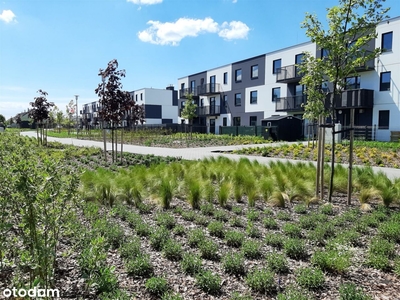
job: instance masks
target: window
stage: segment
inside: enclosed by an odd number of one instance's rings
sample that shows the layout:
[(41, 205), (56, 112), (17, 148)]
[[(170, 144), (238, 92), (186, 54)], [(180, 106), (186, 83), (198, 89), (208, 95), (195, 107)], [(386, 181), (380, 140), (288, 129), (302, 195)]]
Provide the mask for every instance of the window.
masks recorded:
[(346, 85), (345, 89), (347, 90), (354, 89), (360, 89), (360, 76), (355, 76), (353, 77), (347, 77), (346, 80)]
[(390, 90), (391, 72), (382, 72), (380, 76), (380, 91), (390, 91)]
[(140, 96), (140, 100), (143, 100), (143, 93), (141, 93)]
[(214, 75), (212, 76), (210, 76), (210, 92), (213, 93), (216, 91), (216, 76)]
[(256, 91), (251, 91), (250, 94), (250, 104), (257, 104), (257, 100), (258, 92)]
[(258, 65), (253, 65), (255, 66), (251, 66), (251, 78), (254, 79), (258, 78)]
[(204, 83), (204, 78), (201, 78), (201, 85), (205, 84)]
[(200, 106), (203, 107), (204, 105), (204, 98), (201, 98), (200, 101)]
[(280, 97), (280, 90), (281, 88), (279, 87), (277, 88), (273, 88), (272, 91), (272, 101), (277, 101)]
[(321, 86), (322, 91), (326, 93), (329, 92), (329, 88), (328, 81), (324, 81)]
[(295, 76), (297, 77), (301, 77), (300, 70), (300, 68), (298, 66), (302, 64), (303, 60), (303, 58), (304, 54), (299, 54), (295, 56), (295, 65), (296, 63), (295, 70)]
[(235, 93), (235, 106), (241, 106), (241, 93), (237, 93), (236, 95)]
[(241, 126), (240, 122), (241, 124), (241, 118), (239, 117), (233, 117), (233, 126)]
[(322, 48), (320, 51), (321, 57), (322, 58), (327, 57), (329, 53), (327, 49)]
[(227, 119), (225, 116), (223, 119), (223, 126), (227, 126)]
[(228, 74), (226, 71), (223, 75), (223, 82), (224, 84), (228, 84)]
[(242, 71), (241, 69), (237, 69), (236, 71), (235, 69), (235, 81), (238, 82), (242, 81)]
[(392, 49), (392, 40), (393, 32), (390, 32), (382, 34), (382, 37), (381, 48), (383, 52), (391, 51)]
[(185, 106), (185, 101), (182, 101), (181, 104), (181, 108), (184, 108)]
[(138, 95), (137, 94), (135, 95), (136, 101), (138, 101)]
[(185, 88), (185, 83), (181, 83), (181, 90), (184, 90)]
[(191, 82), (190, 89), (190, 93), (193, 94), (194, 94), (195, 88), (195, 84), (196, 86), (195, 80), (192, 80)]
[(250, 116), (250, 126), (256, 126), (257, 124), (257, 116)]
[(275, 74), (280, 73), (281, 63), (281, 59), (277, 59), (279, 60), (274, 60), (273, 63), (273, 74)]
[(227, 108), (228, 102), (227, 103), (228, 99), (228, 96), (226, 95), (224, 95), (222, 99), (221, 107)]
[(390, 111), (388, 110), (381, 110), (383, 111), (379, 111), (378, 122), (378, 129), (389, 129), (389, 121)]

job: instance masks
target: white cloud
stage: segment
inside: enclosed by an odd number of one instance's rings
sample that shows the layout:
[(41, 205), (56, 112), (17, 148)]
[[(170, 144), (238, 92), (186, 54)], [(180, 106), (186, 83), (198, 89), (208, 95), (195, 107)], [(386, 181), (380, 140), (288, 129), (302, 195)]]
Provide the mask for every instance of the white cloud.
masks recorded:
[(142, 31), (138, 32), (138, 36), (141, 41), (161, 45), (170, 45), (177, 46), (181, 40), (186, 37), (195, 37), (202, 33), (216, 33), (221, 37), (227, 40), (240, 39), (247, 38), (249, 27), (245, 24), (239, 21), (233, 21), (229, 23), (224, 22), (221, 26), (211, 18), (209, 17), (203, 19), (197, 19), (181, 18), (174, 22), (166, 22), (164, 23), (152, 20), (147, 23), (150, 27)]
[(5, 22), (8, 23), (12, 22), (16, 16), (15, 15), (11, 10), (3, 10), (1, 14), (0, 15), (0, 20)]
[(237, 3), (237, 0), (233, 0), (232, 3)]
[(151, 5), (161, 3), (164, 1), (162, 0), (127, 0), (127, 2), (131, 2), (138, 5)]
[(220, 37), (222, 37), (227, 40), (239, 39), (243, 39), (247, 38), (248, 33), (250, 29), (249, 28), (246, 24), (240, 21), (233, 21), (228, 24), (227, 22), (224, 22), (221, 27), (223, 28), (218, 33)]
[(194, 37), (198, 36), (198, 34), (207, 32), (212, 33), (218, 32), (218, 24), (211, 18), (199, 19), (179, 18), (175, 23), (168, 22), (162, 23), (158, 21), (150, 21), (147, 23), (151, 26), (145, 30), (138, 33), (138, 38), (144, 42), (149, 42), (154, 44), (165, 45), (178, 45), (180, 41), (184, 38), (189, 36)]

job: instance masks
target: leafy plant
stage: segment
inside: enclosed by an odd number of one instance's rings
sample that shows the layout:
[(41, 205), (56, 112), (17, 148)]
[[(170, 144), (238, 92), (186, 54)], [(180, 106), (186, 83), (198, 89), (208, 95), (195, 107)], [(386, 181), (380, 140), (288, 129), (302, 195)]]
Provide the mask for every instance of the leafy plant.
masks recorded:
[(282, 254), (280, 254), (276, 252), (272, 252), (267, 254), (266, 257), (267, 268), (271, 271), (275, 273), (283, 274), (288, 272), (289, 270), (288, 263), (286, 257)]
[(211, 236), (220, 237), (218, 238), (223, 238), (225, 235), (224, 224), (219, 221), (213, 221), (208, 224), (207, 228)]
[(274, 293), (276, 289), (276, 287), (274, 279), (274, 274), (268, 270), (264, 268), (262, 269), (258, 269), (254, 270), (247, 275), (245, 280), (247, 285), (254, 291), (257, 292), (264, 294), (270, 293)]
[(270, 229), (276, 229), (278, 228), (278, 224), (275, 220), (275, 219), (271, 217), (267, 217), (262, 220), (262, 221), (265, 227), (265, 228)]
[(282, 228), (283, 232), (288, 236), (292, 238), (299, 238), (302, 236), (301, 229), (301, 228), (296, 225), (298, 224), (290, 223), (285, 223)]
[(192, 275), (199, 273), (202, 269), (202, 261), (201, 259), (198, 255), (190, 253), (185, 253), (182, 258), (180, 265), (183, 272), (187, 274)]
[(225, 240), (228, 246), (235, 247), (241, 247), (243, 243), (245, 236), (244, 238), (244, 234), (238, 231), (227, 231), (225, 235)]
[(240, 275), (245, 274), (245, 267), (243, 254), (239, 253), (230, 252), (223, 256), (222, 261), (222, 266), (226, 273), (234, 275)]
[(152, 275), (153, 273), (153, 267), (150, 260), (150, 256), (145, 254), (142, 254), (132, 259), (129, 259), (125, 261), (125, 267), (128, 274), (132, 276), (139, 277), (147, 277)]
[(202, 205), (201, 204), (200, 209), (201, 211), (204, 215), (211, 216), (213, 215), (215, 210), (213, 204), (211, 203), (206, 203)]
[(359, 288), (353, 283), (342, 283), (339, 287), (339, 292), (340, 300), (372, 300), (373, 298), (367, 295)]
[(163, 248), (166, 243), (170, 238), (170, 232), (164, 227), (160, 227), (156, 229), (150, 234), (150, 244), (153, 249), (157, 251), (159, 251)]
[(313, 268), (307, 267), (303, 267), (305, 268), (301, 268), (296, 271), (296, 281), (301, 287), (306, 288), (311, 290), (315, 290), (319, 289), (324, 285), (325, 281), (325, 277), (323, 273), (320, 269)]
[(178, 261), (181, 260), (183, 252), (181, 244), (177, 242), (172, 239), (168, 239), (163, 246), (162, 250), (165, 257), (170, 260), (174, 261)]
[(283, 244), (283, 247), (286, 254), (289, 257), (296, 260), (303, 259), (307, 257), (307, 252), (305, 246), (305, 242), (300, 239), (294, 238), (290, 238), (286, 240), (285, 240)]
[(267, 245), (274, 247), (279, 249), (282, 248), (284, 243), (286, 239), (285, 237), (279, 234), (277, 234), (271, 233), (266, 236), (264, 240)]
[(198, 273), (196, 276), (196, 283), (200, 288), (201, 289), (207, 293), (214, 295), (216, 295), (220, 293), (221, 287), (221, 279), (219, 275), (218, 274), (214, 274), (210, 271), (205, 271)]
[(351, 257), (350, 252), (340, 249), (334, 249), (323, 251), (316, 251), (311, 258), (311, 262), (322, 270), (325, 271), (335, 273), (343, 273), (347, 271), (351, 264)]
[(166, 279), (161, 277), (150, 277), (152, 278), (147, 279), (145, 283), (145, 287), (147, 291), (154, 295), (159, 296), (160, 296), (167, 292), (169, 289), (168, 283)]
[(157, 225), (162, 226), (163, 226), (168, 229), (173, 229), (176, 223), (176, 221), (174, 217), (171, 214), (167, 213), (159, 213), (156, 215), (156, 219)]
[(247, 226), (246, 231), (247, 235), (252, 238), (260, 238), (261, 236), (261, 232), (258, 228), (258, 227), (253, 224), (253, 223), (249, 221)]
[(127, 241), (120, 246), (119, 251), (122, 258), (127, 259), (131, 259), (136, 257), (140, 255), (141, 251), (141, 246), (140, 239), (136, 238), (129, 238)]
[(277, 300), (308, 300), (313, 299), (312, 295), (305, 291), (300, 288), (293, 285), (289, 285), (286, 289), (285, 287), (284, 293), (279, 293), (277, 296)]
[(218, 255), (218, 245), (214, 242), (211, 240), (207, 240), (208, 239), (205, 240), (199, 244), (199, 248), (201, 255), (202, 258), (212, 260), (216, 260), (219, 258)]

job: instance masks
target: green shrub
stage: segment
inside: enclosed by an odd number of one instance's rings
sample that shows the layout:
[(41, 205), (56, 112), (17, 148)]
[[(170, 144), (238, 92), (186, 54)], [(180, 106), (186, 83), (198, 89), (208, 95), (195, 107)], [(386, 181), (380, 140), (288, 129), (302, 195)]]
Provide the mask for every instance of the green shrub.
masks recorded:
[(265, 217), (267, 218), (263, 218), (262, 222), (263, 222), (265, 228), (273, 230), (274, 229), (278, 229), (278, 225), (276, 221), (271, 217)]
[(301, 229), (297, 224), (291, 223), (285, 223), (282, 228), (284, 233), (285, 234), (290, 237), (293, 238), (300, 238), (302, 234), (301, 233)]
[(122, 228), (117, 224), (112, 222), (110, 222), (105, 219), (99, 219), (94, 222), (93, 226), (93, 230), (99, 234), (97, 235), (103, 236), (105, 237), (109, 245), (115, 249), (119, 247), (120, 245), (124, 240), (124, 232)]
[(359, 288), (353, 283), (341, 283), (339, 287), (339, 294), (340, 300), (372, 300), (373, 298), (365, 294), (364, 293), (361, 288)]
[(214, 274), (210, 271), (205, 271), (198, 273), (196, 276), (196, 284), (198, 285), (200, 289), (209, 294), (216, 295), (220, 293), (221, 287), (221, 279), (219, 275), (218, 274)]
[(116, 300), (114, 299), (123, 300), (130, 300), (131, 298), (127, 293), (119, 289), (117, 289), (111, 292), (104, 292), (99, 295), (98, 296), (99, 300)]
[(149, 236), (151, 232), (151, 228), (150, 227), (147, 223), (143, 222), (138, 222), (140, 223), (137, 223), (135, 228), (137, 235), (144, 237), (145, 237)]
[(204, 241), (200, 243), (199, 248), (201, 255), (202, 258), (212, 260), (217, 260), (218, 258), (218, 245), (214, 242), (211, 240), (204, 240)]
[(230, 225), (234, 227), (244, 227), (244, 225), (241, 218), (236, 216), (234, 216), (234, 217), (230, 219)]
[(280, 234), (276, 234), (273, 233), (269, 234), (264, 238), (264, 241), (267, 245), (280, 249), (283, 247), (284, 242), (286, 239), (285, 237)]
[(378, 229), (378, 233), (382, 238), (395, 242), (400, 243), (400, 223), (395, 221), (396, 220), (390, 220), (386, 222), (385, 222), (380, 225)]
[(245, 280), (247, 285), (255, 292), (266, 294), (269, 293), (271, 294), (275, 292), (276, 288), (274, 277), (274, 274), (268, 270), (264, 268), (262, 269), (257, 269), (251, 272), (247, 275)]
[(312, 264), (313, 264), (320, 268), (321, 270), (333, 273), (343, 273), (350, 267), (351, 263), (351, 254), (346, 251), (335, 249), (324, 251), (319, 250), (314, 253), (311, 259)]
[(279, 293), (277, 296), (277, 300), (308, 300), (313, 299), (312, 295), (305, 291), (300, 288), (293, 285), (288, 285), (290, 286), (286, 287), (284, 293)]
[(327, 203), (327, 204), (322, 205), (319, 210), (322, 214), (329, 215), (334, 215), (335, 211), (334, 213), (334, 208), (332, 204), (331, 203)]
[(194, 223), (198, 225), (206, 227), (210, 222), (208, 218), (208, 217), (201, 215), (197, 215), (194, 220)]
[(201, 259), (198, 255), (190, 253), (185, 253), (182, 258), (180, 264), (182, 271), (186, 274), (193, 275), (199, 273), (202, 269), (202, 261)]
[(378, 270), (387, 271), (391, 268), (390, 263), (390, 261), (388, 257), (382, 254), (368, 253), (367, 255), (367, 259), (366, 264), (369, 266)]
[(168, 240), (170, 239), (170, 234), (169, 230), (164, 227), (157, 227), (150, 235), (150, 244), (153, 249), (157, 251), (160, 251)]
[(251, 300), (254, 299), (250, 296), (252, 295), (241, 295), (241, 294), (237, 292), (233, 292), (231, 297), (230, 300)]
[(211, 236), (222, 238), (225, 236), (224, 224), (222, 222), (218, 221), (213, 221), (208, 224), (207, 228)]
[(215, 209), (212, 203), (207, 203), (202, 205), (201, 204), (200, 209), (201, 211), (204, 215), (209, 216), (213, 216)]
[(283, 274), (288, 272), (289, 270), (288, 263), (286, 257), (282, 254), (276, 252), (272, 252), (267, 254), (266, 257), (267, 268), (271, 271), (275, 273)]
[(183, 211), (181, 214), (182, 218), (187, 221), (194, 221), (195, 217), (196, 217), (196, 213), (195, 212), (191, 210), (192, 211)]
[[(167, 292), (162, 295), (161, 300), (184, 300), (184, 299), (181, 295), (177, 294), (175, 294)], [(116, 298), (116, 299), (120, 300), (117, 298)]]
[(163, 226), (168, 229), (173, 229), (176, 223), (176, 221), (174, 217), (171, 214), (163, 212), (162, 213), (158, 213), (156, 216), (156, 221), (157, 225), (162, 226)]
[(319, 269), (307, 267), (303, 267), (305, 268), (301, 268), (296, 271), (296, 281), (301, 287), (306, 288), (311, 290), (315, 290), (320, 288), (324, 285), (325, 281), (325, 277), (322, 271)]
[(317, 223), (317, 221), (310, 215), (304, 215), (306, 216), (301, 216), (300, 215), (298, 225), (299, 223), (300, 228), (305, 229), (311, 229), (315, 227)]
[(276, 218), (283, 221), (290, 221), (291, 219), (291, 217), (289, 213), (284, 211), (280, 211), (276, 214)]
[(163, 246), (162, 250), (165, 257), (170, 260), (174, 261), (178, 261), (181, 260), (183, 252), (181, 244), (177, 242), (172, 239), (168, 239)]
[(252, 221), (253, 222), (258, 220), (259, 218), (260, 213), (257, 211), (253, 209), (250, 209), (247, 213), (247, 219), (248, 221)]
[(147, 277), (152, 275), (153, 271), (153, 267), (150, 261), (150, 256), (148, 255), (142, 254), (132, 259), (130, 259), (125, 261), (125, 267), (127, 271), (128, 274), (137, 277)]
[(228, 217), (227, 213), (225, 211), (221, 210), (215, 210), (214, 213), (214, 217), (217, 221), (226, 222), (227, 222), (229, 218)]
[(249, 220), (246, 230), (247, 235), (251, 238), (259, 238), (261, 237), (261, 233), (259, 229), (251, 222)]
[(205, 235), (202, 229), (198, 228), (196, 228), (189, 232), (188, 236), (188, 240), (187, 240), (190, 247), (196, 247), (202, 242), (205, 240)]
[(243, 209), (241, 207), (235, 206), (233, 207), (232, 208), (232, 212), (236, 214), (237, 215), (241, 215), (243, 211)]
[(374, 237), (371, 241), (368, 251), (369, 253), (387, 256), (389, 258), (393, 257), (395, 254), (395, 246), (394, 242), (389, 241), (379, 237)]
[(141, 245), (140, 240), (141, 239), (132, 237), (133, 238), (129, 238), (126, 242), (121, 245), (119, 249), (120, 255), (123, 259), (130, 259), (139, 256), (141, 253), (141, 248), (140, 250)]
[(241, 247), (243, 243), (244, 239), (244, 234), (238, 231), (227, 231), (225, 235), (225, 240), (228, 246), (235, 247)]
[(143, 203), (139, 203), (137, 207), (138, 209), (140, 214), (149, 214), (153, 211), (153, 207), (151, 205)]
[(298, 204), (293, 207), (294, 212), (298, 214), (306, 214), (308, 209), (307, 205), (302, 203), (300, 204)]
[(173, 230), (173, 233), (178, 236), (184, 236), (186, 233), (186, 229), (183, 225), (179, 224), (175, 226)]
[(148, 279), (147, 279), (145, 283), (145, 287), (147, 291), (154, 295), (159, 296), (163, 295), (165, 293), (169, 290), (168, 283), (166, 279), (161, 277), (152, 277)]
[(304, 241), (301, 240), (296, 238), (290, 238), (286, 240), (285, 240), (283, 244), (283, 247), (286, 254), (289, 257), (296, 260), (303, 259), (307, 257), (307, 252), (306, 250)]
[(251, 240), (245, 240), (242, 245), (241, 247), (241, 251), (246, 258), (251, 259), (257, 259), (261, 257), (262, 257), (261, 247), (261, 243)]
[(225, 272), (232, 275), (241, 275), (245, 274), (245, 270), (244, 259), (243, 255), (240, 253), (229, 252), (222, 259), (222, 266)]

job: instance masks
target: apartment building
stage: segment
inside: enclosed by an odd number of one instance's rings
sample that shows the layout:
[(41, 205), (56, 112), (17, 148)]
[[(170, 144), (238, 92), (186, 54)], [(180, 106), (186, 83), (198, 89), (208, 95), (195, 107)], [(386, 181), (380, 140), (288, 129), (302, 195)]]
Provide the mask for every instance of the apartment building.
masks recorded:
[[(246, 126), (261, 125), (261, 120), (274, 115), (292, 115), (302, 118), (304, 111), (302, 104), (308, 100), (304, 94), (305, 86), (300, 84), (301, 76), (296, 65), (300, 63), (304, 52), (310, 52), (316, 57), (322, 57), (327, 54), (325, 49), (319, 49), (315, 43), (307, 42), (254, 57), (198, 73), (186, 76), (178, 79), (179, 95), (179, 105), (180, 111), (185, 104), (187, 94), (191, 93), (198, 107), (197, 116), (193, 123), (203, 126), (210, 133), (219, 133), (218, 126)], [(400, 17), (395, 17), (379, 24), (377, 28), (378, 37), (371, 41), (366, 50), (372, 50), (380, 46), (384, 51), (378, 58), (357, 69), (358, 74), (346, 79), (347, 87), (342, 96), (341, 101), (336, 101), (336, 113), (335, 120), (344, 126), (348, 126), (350, 122), (350, 109), (355, 107), (355, 126), (366, 126), (373, 134), (372, 138), (383, 141), (389, 141), (391, 131), (400, 131)], [(307, 132), (308, 121), (304, 119), (303, 126), (304, 136)], [(330, 83), (326, 83), (325, 88), (330, 89)]]
[[(178, 93), (172, 85), (164, 89), (145, 88), (130, 92), (131, 97), (140, 105), (143, 105), (145, 113), (145, 125), (178, 123)], [(89, 127), (93, 128), (100, 125), (99, 109), (100, 110), (99, 102), (95, 101), (87, 104), (83, 104), (81, 112), (81, 122), (83, 127)], [(129, 118), (127, 115), (122, 123), (122, 126), (129, 126)]]

